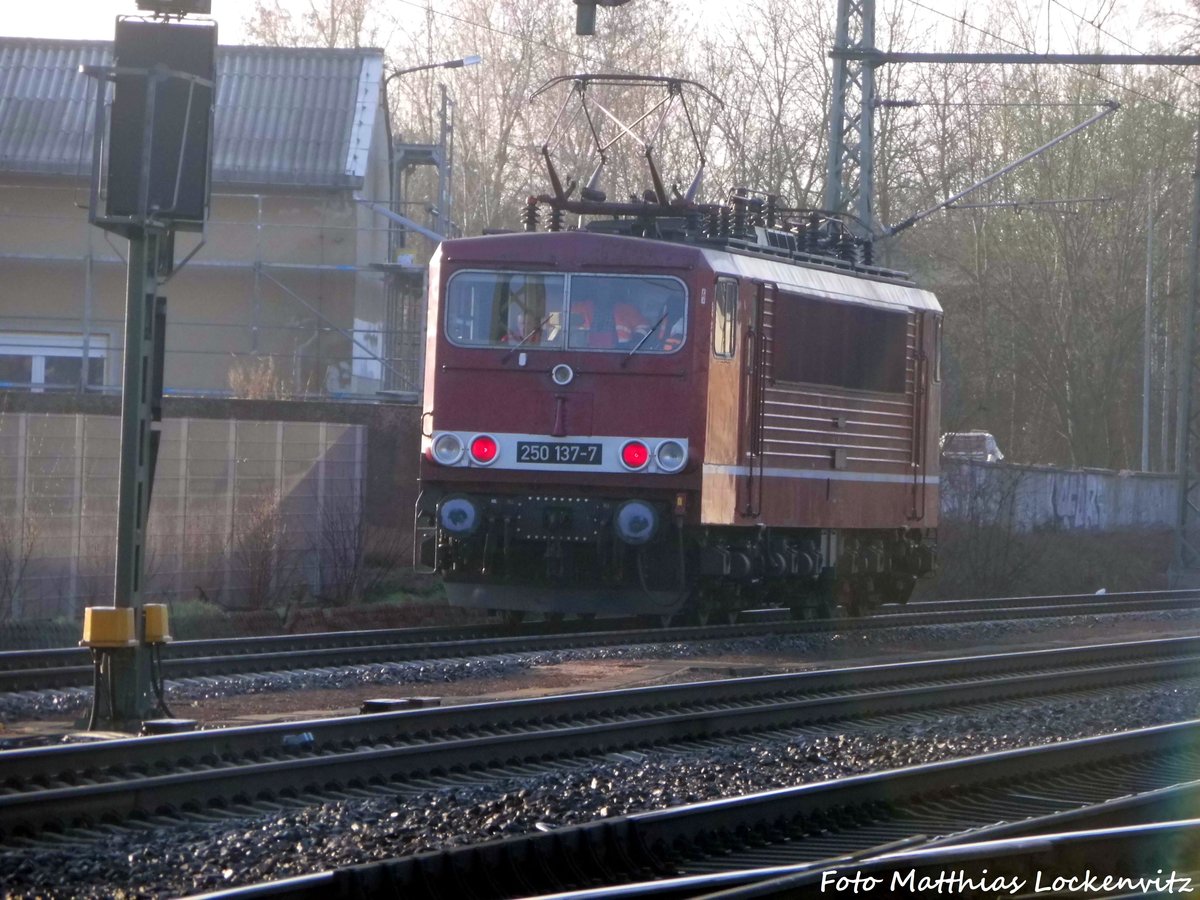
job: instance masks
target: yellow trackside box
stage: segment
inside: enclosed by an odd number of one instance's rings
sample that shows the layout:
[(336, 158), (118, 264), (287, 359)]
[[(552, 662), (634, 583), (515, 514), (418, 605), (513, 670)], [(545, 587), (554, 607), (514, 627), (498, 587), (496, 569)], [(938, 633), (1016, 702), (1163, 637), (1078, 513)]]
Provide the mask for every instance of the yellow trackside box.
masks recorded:
[(98, 607), (86, 607), (85, 612), (82, 646), (106, 648), (116, 648), (136, 645), (134, 610), (130, 608)]
[(144, 608), (144, 644), (158, 644), (170, 642), (172, 638), (169, 627), (169, 608), (164, 604), (145, 604)]

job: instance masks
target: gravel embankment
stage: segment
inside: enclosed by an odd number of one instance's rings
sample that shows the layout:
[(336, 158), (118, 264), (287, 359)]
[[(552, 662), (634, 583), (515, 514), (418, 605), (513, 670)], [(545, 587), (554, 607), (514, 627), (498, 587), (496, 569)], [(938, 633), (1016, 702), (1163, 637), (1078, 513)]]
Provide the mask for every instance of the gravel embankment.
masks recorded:
[[(1002, 645), (1068, 631), (1108, 633), (1108, 640), (1121, 640), (1122, 628), (1161, 626), (1161, 634), (1174, 634), (1197, 623), (1196, 611), (1171, 611), (1132, 616), (1077, 616), (1049, 619), (928, 626), (879, 630), (856, 630), (850, 623), (840, 632), (810, 635), (770, 636), (690, 643), (645, 643), (624, 646), (514, 654), (488, 658), (435, 660), (334, 667), (282, 672), (184, 679), (166, 682), (168, 704), (274, 692), (347, 689), (352, 687), (450, 683), (471, 679), (500, 679), (526, 669), (558, 665), (568, 661), (678, 659), (731, 656), (820, 661), (846, 660), (907, 647), (939, 651), (984, 652), (977, 648)], [(27, 692), (0, 695), (0, 722), (63, 717), (85, 711), (91, 701), (91, 687)]]
[(641, 811), (858, 773), (1193, 718), (1200, 703), (1200, 685), (1156, 686), (1114, 692), (1107, 696), (1032, 702), (1018, 710), (939, 717), (912, 724), (807, 734), (791, 741), (747, 742), (699, 755), (662, 751), (611, 755), (602, 763), (537, 776), (360, 801), (331, 803), (293, 812), (248, 817), (219, 824), (121, 834), (84, 848), (0, 850), (0, 878), (8, 896), (98, 897), (173, 896), (308, 873), (334, 867)]

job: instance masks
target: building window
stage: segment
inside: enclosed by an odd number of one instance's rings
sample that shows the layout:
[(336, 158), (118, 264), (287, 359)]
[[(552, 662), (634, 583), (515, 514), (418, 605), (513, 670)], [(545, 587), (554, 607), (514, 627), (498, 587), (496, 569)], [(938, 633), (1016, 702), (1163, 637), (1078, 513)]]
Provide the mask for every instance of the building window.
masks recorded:
[(29, 387), (37, 391), (52, 389), (76, 389), (82, 386), (100, 387), (105, 384), (105, 360), (108, 352), (107, 337), (103, 335), (91, 335), (87, 341), (86, 368), (85, 370), (84, 336), (67, 334), (41, 334), (22, 332), (0, 332), (0, 387)]
[(11, 356), (0, 354), (0, 385), (7, 386), (21, 386), (30, 384), (32, 380), (32, 358), (28, 356)]

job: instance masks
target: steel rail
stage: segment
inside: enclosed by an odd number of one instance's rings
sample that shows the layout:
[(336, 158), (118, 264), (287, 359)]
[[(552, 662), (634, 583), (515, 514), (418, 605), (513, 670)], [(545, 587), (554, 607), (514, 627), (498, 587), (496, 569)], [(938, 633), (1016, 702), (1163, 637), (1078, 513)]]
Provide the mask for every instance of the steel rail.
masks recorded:
[[(996, 620), (1194, 609), (1200, 602), (1200, 593), (1194, 590), (955, 601), (941, 601), (890, 608), (870, 617), (855, 619), (753, 622), (721, 625), (613, 630), (602, 621), (566, 634), (547, 626), (515, 635), (500, 626), (405, 629), (180, 641), (165, 646), (162, 671), (167, 679), (445, 658), (453, 658), (641, 643), (666, 643), (786, 634), (812, 634), (850, 629), (865, 630)], [(0, 693), (89, 685), (93, 674), (89, 653), (85, 648), (63, 648), (48, 650), (0, 652)]]
[[(1200, 782), (1189, 783), (997, 826), (986, 826), (941, 840), (918, 835), (876, 847), (803, 863), (765, 866), (555, 893), (540, 900), (599, 900), (682, 897), (718, 900), (826, 897), (837, 891), (839, 877), (858, 887), (854, 896), (891, 898), (901, 889), (924, 883), (934, 890), (941, 881), (942, 891), (975, 896), (975, 888), (962, 883), (969, 879), (978, 884), (1008, 883), (986, 894), (993, 897), (1007, 893), (1063, 895), (1063, 888), (1054, 888), (1055, 878), (1077, 879), (1070, 896), (1093, 893), (1105, 896), (1143, 896), (1154, 892), (1156, 880), (1161, 894), (1193, 893), (1199, 883), (1196, 860), (1200, 857), (1200, 819), (1177, 819), (1180, 810), (1191, 809), (1200, 797)], [(199, 896), (205, 898), (271, 896), (333, 884), (330, 872)], [(1136, 884), (1099, 890), (1105, 879), (1128, 878)], [(1166, 890), (1168, 878), (1174, 882), (1174, 890)], [(946, 883), (947, 873), (959, 883)]]
[[(1087, 810), (1106, 800), (1187, 783), (1177, 797), (1194, 798), (1200, 790), (1200, 720), (880, 772), (565, 827), (557, 830), (334, 870), (285, 881), (205, 894), (204, 898), (344, 898), (389, 895), (415, 899), (469, 894), (477, 898), (528, 897), (553, 890), (558, 900), (609, 897), (696, 897), (723, 884), (736, 886), (769, 873), (772, 864), (783, 877), (800, 873), (800, 883), (781, 880), (779, 892), (730, 892), (730, 896), (819, 896), (821, 871), (860, 865), (876, 856), (882, 866), (906, 858), (881, 852), (889, 843), (924, 843), (930, 836), (986, 826), (1022, 815), (1041, 826), (1066, 810)], [(1200, 834), (1195, 820), (1062, 836), (1061, 840), (1090, 845), (1084, 860), (1121, 859), (1114, 851), (1139, 838), (1141, 849), (1180, 851), (1181, 861), (1194, 867)], [(973, 853), (990, 866), (1004, 840), (958, 847), (940, 847), (925, 860), (936, 865)], [(1046, 834), (1009, 839), (1018, 853), (1053, 847)], [(901, 852), (916, 859), (920, 849)]]
[[(556, 900), (610, 900), (614, 898), (685, 896), (729, 900), (771, 897), (803, 898), (825, 896), (837, 875), (859, 884), (858, 896), (893, 896), (896, 884), (905, 885), (927, 879), (933, 884), (948, 871), (976, 881), (1015, 880), (1036, 892), (1059, 896), (1052, 883), (1056, 877), (1092, 878), (1094, 885), (1109, 877), (1163, 881), (1178, 874), (1196, 874), (1200, 857), (1200, 819), (1178, 819), (1181, 812), (1194, 810), (1200, 799), (1200, 781), (1194, 781), (1012, 822), (1002, 822), (932, 839), (921, 834), (878, 847), (809, 862), (742, 869), (555, 894)], [(1183, 889), (1178, 878), (1173, 893), (1194, 893), (1200, 877)], [(1138, 895), (1153, 891), (1153, 884), (1136, 891)], [(1076, 893), (1090, 892), (1081, 886)]]
[[(1200, 820), (1196, 819), (1158, 821), (1110, 828), (1051, 833), (1039, 832), (1035, 835), (879, 855), (862, 864), (850, 861), (849, 865), (860, 878), (880, 878), (878, 885), (936, 883), (948, 873), (958, 872), (981, 883), (997, 884), (1001, 879), (1026, 891), (1026, 896), (1168, 896), (1197, 890), (1197, 855), (1200, 851)], [(713, 900), (739, 900), (752, 897), (813, 898), (828, 896), (821, 871), (811, 871), (801, 876), (780, 878), (741, 889), (706, 895)], [(1195, 800), (1195, 785), (1167, 790), (1170, 794)], [(892, 890), (884, 892), (861, 892), (860, 897), (891, 896)]]
[(573, 717), (627, 714), (641, 710), (695, 703), (759, 702), (779, 697), (850, 693), (887, 687), (900, 687), (1076, 667), (1108, 666), (1145, 659), (1164, 661), (1200, 655), (1200, 636), (1194, 636), (890, 663), (708, 681), (559, 694), (530, 698), (205, 730), (196, 732), (39, 747), (0, 752), (0, 792), (21, 790), (23, 784), (62, 781), (82, 771), (115, 773), (135, 767), (154, 769), (179, 759), (228, 759), (278, 751), (284, 739), (308, 734), (313, 753), (388, 740), (462, 733), (473, 728), (514, 727)]
[(290, 723), (0, 753), (0, 830), (10, 836), (50, 827), (59, 828), (249, 803), (326, 790), (330, 785), (377, 786), (486, 767), (599, 754), (677, 742), (946, 707), (1193, 676), (1200, 665), (1200, 637), (963, 658), (568, 695), (309, 722)]

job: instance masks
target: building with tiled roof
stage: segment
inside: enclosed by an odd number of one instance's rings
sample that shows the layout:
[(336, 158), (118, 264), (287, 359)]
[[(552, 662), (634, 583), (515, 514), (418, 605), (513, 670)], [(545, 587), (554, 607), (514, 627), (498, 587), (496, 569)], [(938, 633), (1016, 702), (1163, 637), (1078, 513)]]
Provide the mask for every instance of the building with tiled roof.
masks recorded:
[[(168, 282), (167, 392), (373, 396), (379, 388), (411, 389), (405, 363), (384, 347), (400, 301), (397, 280), (389, 275), (389, 223), (370, 206), (390, 202), (389, 145), (382, 50), (223, 46), (218, 48), (211, 213), (203, 248)], [(0, 389), (29, 386), (41, 390), (115, 391), (119, 386), (125, 286), (124, 242), (87, 223), (87, 210), (97, 82), (80, 73), (80, 66), (111, 66), (111, 42), (0, 38)], [(180, 234), (176, 256), (181, 259), (194, 245), (197, 236)]]

